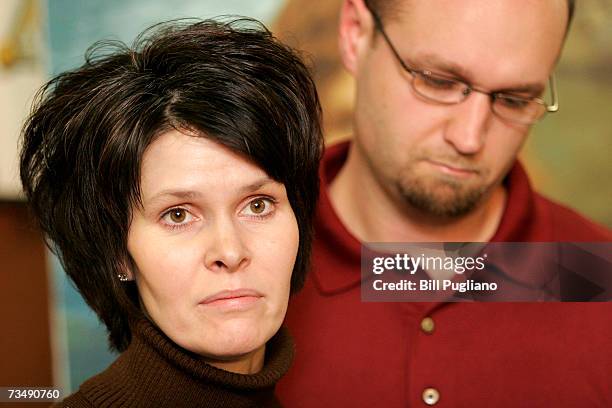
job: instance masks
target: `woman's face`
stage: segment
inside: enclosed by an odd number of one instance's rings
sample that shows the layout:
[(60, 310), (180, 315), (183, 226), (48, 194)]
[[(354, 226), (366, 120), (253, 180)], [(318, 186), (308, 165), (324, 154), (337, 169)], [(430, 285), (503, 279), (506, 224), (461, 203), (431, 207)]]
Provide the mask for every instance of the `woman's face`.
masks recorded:
[(286, 311), (290, 288), (290, 279), (297, 253), (299, 239), (297, 222), (283, 185), (269, 178), (262, 169), (225, 147), (205, 138), (187, 136), (177, 131), (170, 131), (157, 138), (144, 153), (141, 172), (141, 193), (143, 208), (134, 208), (128, 238), (128, 249), (136, 265), (134, 276), (144, 308), (149, 316), (169, 338), (182, 347), (213, 361), (237, 361), (255, 355), (263, 356), (264, 345), (280, 327)]

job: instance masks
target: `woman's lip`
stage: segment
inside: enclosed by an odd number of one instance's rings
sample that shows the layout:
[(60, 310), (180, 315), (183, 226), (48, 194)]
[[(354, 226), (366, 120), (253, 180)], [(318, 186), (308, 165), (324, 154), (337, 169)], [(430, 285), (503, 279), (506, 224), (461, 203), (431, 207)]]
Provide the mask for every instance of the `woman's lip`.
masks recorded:
[(261, 293), (252, 289), (238, 289), (234, 290), (224, 290), (216, 293), (203, 299), (199, 304), (205, 305), (220, 304), (227, 304), (245, 302), (250, 302), (258, 299), (264, 296)]

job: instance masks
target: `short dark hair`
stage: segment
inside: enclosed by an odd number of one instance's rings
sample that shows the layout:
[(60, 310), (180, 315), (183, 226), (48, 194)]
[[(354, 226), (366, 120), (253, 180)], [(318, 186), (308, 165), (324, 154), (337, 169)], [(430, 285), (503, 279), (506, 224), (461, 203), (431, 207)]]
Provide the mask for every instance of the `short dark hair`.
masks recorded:
[[(401, 0), (364, 0), (365, 3), (369, 10), (374, 12), (384, 21), (389, 18), (393, 19), (393, 14), (397, 14), (397, 9)], [(566, 27), (566, 35), (569, 30), (571, 23), (573, 19), (575, 8), (575, 0), (567, 0), (568, 8), (568, 19)]]
[(131, 48), (120, 42), (96, 43), (86, 52), (84, 66), (54, 77), (40, 91), (22, 133), (20, 173), (26, 197), (51, 249), (58, 254), (65, 270), (86, 301), (108, 328), (110, 347), (122, 352), (131, 341), (130, 322), (141, 316), (136, 285), (132, 282), (120, 283), (116, 277), (127, 267), (135, 267), (126, 248), (132, 208), (142, 204), (140, 194), (140, 170), (144, 150), (162, 133), (175, 129), (220, 143), (261, 167), (270, 177), (284, 185), (299, 228), (299, 247), (291, 283), (292, 293), (302, 286), (309, 265), (312, 237), (312, 224), (318, 192), (318, 166), (322, 150), (321, 111), (315, 87), (307, 68), (294, 50), (280, 43), (260, 22), (242, 18), (224, 22), (212, 20), (196, 21), (175, 20), (153, 26), (138, 36)]

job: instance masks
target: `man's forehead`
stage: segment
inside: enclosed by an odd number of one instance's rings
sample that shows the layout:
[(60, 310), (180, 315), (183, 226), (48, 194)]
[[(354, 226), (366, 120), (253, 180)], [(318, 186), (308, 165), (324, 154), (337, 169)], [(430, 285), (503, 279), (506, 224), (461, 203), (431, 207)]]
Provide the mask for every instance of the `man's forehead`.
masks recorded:
[(365, 0), (368, 5), (372, 7), (386, 18), (394, 19), (401, 18), (408, 16), (413, 12), (422, 9), (436, 11), (452, 10), (461, 9), (469, 11), (475, 14), (482, 13), (487, 14), (491, 12), (491, 7), (485, 6), (492, 6), (507, 13), (509, 5), (518, 8), (525, 17), (527, 13), (532, 12), (537, 9), (556, 10), (566, 23), (569, 16), (569, 3), (574, 3), (567, 0), (548, 0), (544, 1), (540, 0), (497, 0), (493, 1), (489, 0), (463, 0), (459, 1), (455, 0)]
[(528, 82), (543, 81), (554, 67), (563, 43), (567, 13), (566, 0), (495, 0), (464, 0), (460, 2), (452, 0), (402, 0), (401, 12), (395, 19), (387, 19), (385, 26), (402, 54), (407, 57), (424, 56), (440, 65), (447, 65), (450, 73), (457, 73), (460, 77), (481, 76), (484, 71), (504, 77), (526, 78)]
[(460, 30), (475, 33), (489, 33), (492, 37), (502, 32), (507, 36), (531, 27), (528, 33), (535, 36), (532, 40), (563, 40), (568, 14), (567, 0), (494, 0), (398, 0), (390, 2), (397, 5), (388, 9), (389, 23), (395, 22), (406, 28), (412, 27), (422, 35), (426, 35), (433, 32), (444, 32)]

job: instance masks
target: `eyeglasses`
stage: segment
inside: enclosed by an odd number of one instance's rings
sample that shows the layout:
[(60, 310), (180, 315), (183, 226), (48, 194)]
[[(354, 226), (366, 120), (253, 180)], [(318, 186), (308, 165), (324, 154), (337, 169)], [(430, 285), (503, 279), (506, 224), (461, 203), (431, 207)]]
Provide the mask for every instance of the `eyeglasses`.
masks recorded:
[(440, 104), (449, 105), (461, 103), (473, 92), (478, 92), (489, 96), (491, 100), (491, 111), (504, 120), (525, 125), (534, 124), (549, 112), (557, 112), (559, 108), (555, 80), (552, 74), (549, 79), (550, 94), (553, 102), (550, 106), (543, 99), (536, 97), (524, 97), (504, 92), (491, 92), (477, 88), (463, 81), (450, 77), (434, 73), (428, 70), (418, 70), (409, 67), (400, 56), (384, 29), (380, 18), (374, 11), (370, 10), (374, 19), (375, 27), (380, 33), (403, 69), (412, 76), (411, 86), (416, 94), (425, 100)]

